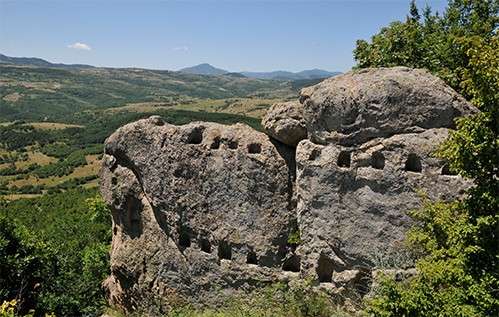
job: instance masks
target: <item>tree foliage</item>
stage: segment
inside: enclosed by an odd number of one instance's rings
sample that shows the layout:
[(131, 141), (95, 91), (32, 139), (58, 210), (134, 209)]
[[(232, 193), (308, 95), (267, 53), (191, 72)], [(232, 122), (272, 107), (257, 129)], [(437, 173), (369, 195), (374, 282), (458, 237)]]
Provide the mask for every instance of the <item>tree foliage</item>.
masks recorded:
[(0, 216), (0, 303), (7, 299), (14, 300), (18, 304), (15, 313), (25, 313), (36, 304), (36, 300), (40, 290), (40, 283), (42, 283), (48, 271), (47, 268), (51, 266), (50, 251), (48, 247), (44, 242), (39, 240), (23, 226), (9, 220), (5, 216)]
[(448, 161), (451, 169), (464, 177), (472, 179), (474, 184), (462, 201), (447, 203), (426, 203), (424, 207), (412, 214), (419, 224), (409, 232), (407, 239), (420, 258), (417, 262), (418, 276), (399, 284), (389, 278), (383, 279), (377, 293), (368, 306), (368, 312), (375, 316), (499, 316), (499, 136), (499, 37), (497, 33), (499, 4), (497, 0), (451, 0), (443, 16), (433, 15), (430, 9), (425, 9), (422, 22), (418, 16), (415, 4), (411, 4), (411, 14), (405, 22), (394, 22), (372, 38), (372, 42), (358, 41), (355, 55), (359, 67), (402, 65), (406, 66), (426, 68), (439, 76), (469, 99), (480, 109), (482, 113), (457, 120), (457, 128), (442, 145), (437, 154)]
[(45, 195), (39, 198), (15, 201), (5, 204), (0, 211), (0, 302), (16, 299), (18, 313), (26, 313), (32, 309), (36, 315), (53, 312), (59, 316), (93, 316), (100, 313), (105, 304), (101, 283), (109, 273), (109, 245), (111, 237), (110, 214), (102, 199), (96, 195), (95, 191), (79, 189), (50, 195)]
[(474, 66), (470, 65), (469, 48), (467, 39), (476, 37), (488, 42), (495, 36), (499, 20), (498, 16), (499, 4), (498, 0), (450, 0), (448, 8), (443, 15), (433, 14), (429, 7), (424, 8), (422, 18), (413, 1), (411, 3), (410, 13), (405, 22), (397, 21), (392, 23), (387, 27), (383, 27), (380, 32), (372, 37), (370, 42), (363, 40), (358, 40), (354, 52), (354, 56), (357, 62), (357, 67), (363, 68), (370, 67), (381, 67), (404, 66), (416, 68), (426, 68), (443, 79), (456, 90), (470, 98), (467, 89), (463, 89), (462, 85), (466, 78), (467, 71)]

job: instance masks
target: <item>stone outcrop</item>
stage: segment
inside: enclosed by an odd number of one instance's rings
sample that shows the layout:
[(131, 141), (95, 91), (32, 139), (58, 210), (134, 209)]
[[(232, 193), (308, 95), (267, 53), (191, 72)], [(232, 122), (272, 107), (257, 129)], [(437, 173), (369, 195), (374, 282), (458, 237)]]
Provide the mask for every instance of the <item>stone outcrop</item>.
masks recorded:
[(410, 258), (404, 258), (402, 243), (406, 231), (413, 223), (407, 212), (421, 206), (422, 193), (432, 200), (442, 199), (448, 200), (460, 197), (466, 185), (460, 177), (450, 175), (443, 161), (432, 157), (432, 153), (447, 136), (447, 129), (442, 128), (427, 130), (419, 134), (414, 133), (395, 135), (389, 138), (372, 140), (357, 147), (346, 147), (335, 144), (325, 145), (315, 144), (307, 140), (300, 143), (297, 149), (297, 214), (302, 243), (297, 250), (302, 259), (302, 271), (317, 276), (321, 281), (330, 282), (332, 273), (357, 267), (372, 268), (387, 263), (401, 267), (411, 266)]
[(470, 184), (460, 177), (450, 173), (444, 161), (434, 157), (433, 152), (446, 137), (455, 117), (478, 111), (441, 81), (424, 71), (404, 68), (357, 70), (302, 90), (299, 103), (274, 104), (262, 122), (270, 137), (242, 124), (229, 126), (200, 122), (179, 126), (169, 125), (156, 116), (121, 127), (106, 142), (101, 178), (101, 191), (113, 215), (113, 238), (111, 256), (111, 274), (105, 284), (110, 302), (128, 312), (156, 307), (159, 311), (147, 311), (151, 315), (162, 314), (175, 304), (214, 305), (222, 304), (226, 297), (280, 281), (296, 281), (311, 276), (320, 288), (337, 291), (353, 289), (364, 295), (368, 291), (365, 277), (388, 266), (398, 270), (411, 270), (411, 262), (401, 247), (406, 230), (413, 224), (407, 212), (421, 206), (421, 192), (430, 200), (459, 198)]
[(295, 146), (302, 140), (307, 138), (306, 124), (303, 115), (303, 105), (297, 101), (292, 102), (286, 102), (273, 104), (262, 119), (262, 125), (266, 133), (273, 138), (283, 143), (291, 146)]
[(454, 118), (466, 115), (477, 111), (468, 102), (440, 79), (423, 70), (419, 70), (402, 67), (367, 69), (351, 72), (330, 78), (314, 86), (302, 89), (300, 99), (304, 106), (304, 115), (310, 139), (317, 143), (333, 143), (345, 145), (359, 144), (376, 137), (387, 137), (395, 134), (408, 133), (418, 133), (430, 128), (450, 128), (454, 126)]
[(294, 212), (290, 209), (291, 183), (286, 157), (287, 148), (274, 146), (266, 135), (241, 124), (227, 126), (211, 123), (194, 123), (178, 127), (164, 123), (157, 116), (122, 127), (106, 141), (104, 164), (101, 173), (103, 196), (111, 208), (113, 219), (113, 239), (111, 257), (111, 278), (106, 282), (111, 303), (129, 310), (150, 305), (153, 300), (159, 298), (166, 303), (188, 299), (193, 302), (216, 302), (223, 299), (219, 294), (220, 290), (244, 290), (285, 278), (286, 262), (292, 255), (287, 245), (287, 238), (295, 220)]

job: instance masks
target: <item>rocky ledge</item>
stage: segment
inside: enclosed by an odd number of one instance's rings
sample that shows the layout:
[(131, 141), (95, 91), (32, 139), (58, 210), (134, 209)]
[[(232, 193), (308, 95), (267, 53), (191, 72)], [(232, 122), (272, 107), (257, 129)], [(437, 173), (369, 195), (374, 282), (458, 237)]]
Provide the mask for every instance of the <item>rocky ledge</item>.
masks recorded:
[(105, 283), (110, 303), (128, 312), (155, 307), (159, 313), (181, 302), (199, 305), (220, 305), (227, 297), (280, 281), (287, 282), (313, 278), (317, 286), (335, 292), (352, 288), (362, 296), (369, 288), (370, 276), (379, 269), (381, 262), (390, 263), (396, 269), (411, 269), (411, 260), (405, 257), (401, 242), (412, 221), (406, 212), (421, 206), (421, 192), (432, 200), (449, 200), (459, 198), (470, 184), (460, 177), (450, 173), (445, 163), (432, 155), (439, 143), (445, 139), (456, 117), (472, 114), (478, 111), (441, 81), (425, 71), (398, 67), (356, 71), (335, 77), (301, 91), (300, 101), (274, 105), (263, 119), (264, 134), (242, 124), (228, 126), (212, 123), (198, 122), (175, 127), (154, 116), (119, 128), (106, 142), (101, 177), (101, 192), (112, 211), (113, 233), (110, 276)]

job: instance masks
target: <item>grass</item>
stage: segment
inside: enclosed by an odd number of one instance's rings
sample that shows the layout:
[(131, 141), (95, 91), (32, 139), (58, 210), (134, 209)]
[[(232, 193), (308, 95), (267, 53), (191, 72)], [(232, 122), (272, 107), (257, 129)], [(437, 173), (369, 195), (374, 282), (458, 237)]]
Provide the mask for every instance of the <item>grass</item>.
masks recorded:
[[(223, 305), (216, 307), (196, 307), (189, 304), (178, 304), (167, 313), (163, 313), (155, 311), (149, 311), (143, 314), (137, 311), (128, 315), (133, 317), (155, 315), (153, 316), (184, 317), (350, 317), (359, 316), (358, 313), (346, 311), (337, 300), (336, 296), (314, 287), (312, 282), (308, 281), (297, 281), (294, 283), (276, 283), (254, 291), (248, 294), (243, 292), (230, 295), (223, 298)], [(114, 317), (121, 317), (125, 316), (120, 311), (113, 308), (108, 308), (103, 315)], [(148, 309), (153, 308), (149, 306)]]
[(95, 188), (99, 186), (99, 181), (100, 180), (96, 179), (94, 180), (93, 180), (84, 184), (85, 185), (82, 185), (83, 188), (88, 189)]
[(28, 156), (28, 159), (23, 161), (16, 161), (15, 166), (19, 169), (21, 169), (26, 167), (32, 164), (45, 165), (58, 161), (55, 158), (48, 156), (40, 152), (36, 151), (29, 151), (27, 152)]
[(146, 113), (169, 109), (177, 110), (200, 111), (237, 114), (257, 118), (261, 118), (265, 112), (272, 104), (284, 100), (281, 98), (230, 98), (226, 99), (198, 99), (190, 100), (187, 102), (173, 103), (149, 102), (129, 103), (123, 106), (109, 109), (106, 112), (113, 113), (127, 111), (143, 113)]
[(0, 198), (2, 198), (8, 201), (18, 200), (21, 199), (28, 199), (33, 198), (40, 197), (43, 195), (39, 194), (10, 194), (8, 195), (0, 196)]
[(9, 186), (14, 186), (21, 187), (27, 185), (42, 185), (50, 187), (55, 186), (69, 180), (86, 176), (97, 175), (101, 164), (98, 155), (88, 155), (84, 158), (86, 158), (87, 164), (82, 166), (76, 167), (73, 172), (68, 175), (58, 177), (38, 178), (31, 175), (25, 179), (13, 180), (8, 183)]
[(10, 102), (17, 102), (22, 96), (22, 95), (16, 92), (9, 94), (3, 97), (3, 100)]
[(24, 125), (31, 126), (36, 129), (45, 130), (59, 130), (69, 128), (79, 128), (83, 127), (82, 125), (70, 124), (65, 123), (49, 122), (29, 122), (31, 123), (27, 123)]

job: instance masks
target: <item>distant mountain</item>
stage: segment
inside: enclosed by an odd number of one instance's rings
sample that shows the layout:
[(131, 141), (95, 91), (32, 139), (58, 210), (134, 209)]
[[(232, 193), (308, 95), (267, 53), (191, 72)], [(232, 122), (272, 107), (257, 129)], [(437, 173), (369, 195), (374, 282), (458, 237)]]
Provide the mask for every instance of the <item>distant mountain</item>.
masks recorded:
[(72, 64), (52, 63), (40, 58), (30, 57), (11, 57), (1, 54), (0, 55), (0, 63), (7, 64), (17, 65), (32, 66), (44, 67), (65, 68), (93, 68), (93, 66), (81, 64)]
[[(207, 63), (203, 63), (195, 66), (181, 69), (179, 72), (198, 75), (206, 75), (217, 76), (222, 75), (237, 78), (270, 79), (273, 80), (296, 81), (322, 79), (334, 76), (340, 74), (340, 72), (331, 72), (319, 69), (306, 70), (294, 73), (287, 71), (257, 72), (230, 72), (226, 70), (215, 67)], [(41, 58), (29, 57), (12, 57), (0, 54), (0, 64), (4, 64), (30, 66), (45, 67), (67, 69), (76, 69), (95, 68), (94, 66), (82, 64), (72, 64), (52, 63)]]
[(205, 63), (186, 68), (181, 69), (178, 71), (185, 73), (203, 75), (221, 75), (229, 73), (228, 71), (221, 69), (215, 67), (209, 64)]
[(311, 70), (306, 70), (296, 73), (296, 75), (301, 78), (297, 78), (300, 79), (312, 79), (325, 78), (335, 76), (341, 74), (341, 72), (331, 72), (319, 69), (313, 69)]
[(260, 79), (283, 80), (302, 80), (321, 79), (331, 77), (340, 74), (340, 72), (331, 72), (319, 69), (306, 70), (294, 73), (295, 72), (283, 71), (261, 72), (230, 72), (226, 70), (215, 67), (207, 63), (203, 63), (195, 66), (181, 69), (179, 71), (184, 73), (215, 76), (224, 75), (235, 77), (244, 77)]
[(331, 72), (319, 69), (314, 69), (310, 70), (306, 70), (299, 72), (294, 73), (287, 71), (260, 72), (242, 72), (242, 74), (248, 77), (253, 78), (263, 79), (284, 80), (297, 80), (314, 79), (318, 79), (330, 77), (340, 74), (340, 72)]

